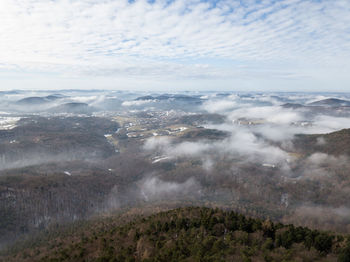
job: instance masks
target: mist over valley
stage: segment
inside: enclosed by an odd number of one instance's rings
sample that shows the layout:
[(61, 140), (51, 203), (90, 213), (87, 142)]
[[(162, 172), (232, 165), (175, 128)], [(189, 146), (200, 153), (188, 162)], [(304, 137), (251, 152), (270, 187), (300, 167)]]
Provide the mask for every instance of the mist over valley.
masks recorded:
[(189, 92), (172, 94), (127, 92), (62, 90), (53, 92), (47, 91), (33, 92), (21, 91), (0, 93), (0, 241), (2, 250), (13, 243), (54, 227), (134, 208), (151, 207), (171, 208), (191, 205), (223, 208), (236, 211), (251, 216), (343, 233), (350, 233), (349, 178), (350, 118), (349, 95), (340, 93), (289, 93)]

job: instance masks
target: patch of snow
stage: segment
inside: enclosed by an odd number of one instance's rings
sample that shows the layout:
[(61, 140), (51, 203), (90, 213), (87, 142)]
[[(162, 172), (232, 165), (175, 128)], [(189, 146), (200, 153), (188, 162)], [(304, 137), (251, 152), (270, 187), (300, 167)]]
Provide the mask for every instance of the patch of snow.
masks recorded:
[(154, 160), (152, 162), (152, 164), (165, 160), (171, 158), (167, 156), (161, 157), (160, 156), (153, 158)]
[(275, 168), (276, 166), (273, 164), (264, 163), (264, 164), (261, 165), (265, 167)]

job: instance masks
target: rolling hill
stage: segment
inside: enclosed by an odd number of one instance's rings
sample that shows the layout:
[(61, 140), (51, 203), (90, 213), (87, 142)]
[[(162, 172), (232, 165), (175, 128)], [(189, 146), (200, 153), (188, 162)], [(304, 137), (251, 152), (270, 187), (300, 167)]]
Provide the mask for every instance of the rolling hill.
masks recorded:
[(335, 235), (302, 227), (296, 227), (292, 225), (275, 224), (269, 220), (253, 219), (231, 211), (225, 211), (218, 209), (187, 207), (154, 214), (148, 217), (134, 215), (128, 217), (124, 215), (118, 217), (101, 219), (86, 223), (77, 227), (67, 228), (63, 231), (49, 232), (34, 241), (29, 241), (23, 244), (21, 248), (9, 252), (0, 257), (0, 261), (134, 261), (339, 261), (343, 262), (348, 261), (350, 254), (350, 242), (348, 236)]
[(332, 98), (327, 98), (329, 99), (325, 99), (313, 102), (308, 104), (310, 106), (322, 106), (335, 107), (350, 106), (350, 101), (340, 99)]
[(342, 129), (342, 130), (326, 134), (314, 135), (298, 135), (294, 141), (295, 147), (299, 150), (307, 153), (320, 152), (337, 156), (342, 155), (350, 155), (350, 146), (349, 148), (350, 140), (350, 129)]

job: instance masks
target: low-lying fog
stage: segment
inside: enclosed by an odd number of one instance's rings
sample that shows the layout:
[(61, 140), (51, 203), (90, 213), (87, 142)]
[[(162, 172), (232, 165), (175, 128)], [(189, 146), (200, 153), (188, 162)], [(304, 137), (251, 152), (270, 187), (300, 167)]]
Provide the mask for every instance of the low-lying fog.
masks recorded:
[[(172, 94), (111, 91), (81, 91), (73, 90), (25, 92), (27, 91), (0, 92), (0, 195), (0, 199), (6, 208), (0, 211), (9, 212), (7, 206), (15, 209), (13, 216), (23, 216), (14, 203), (22, 203), (19, 199), (33, 195), (43, 198), (49, 195), (51, 200), (39, 201), (27, 217), (45, 216), (45, 228), (60, 211), (59, 199), (60, 182), (41, 180), (41, 194), (31, 187), (37, 182), (23, 182), (23, 176), (35, 175), (48, 177), (57, 173), (64, 175), (53, 178), (63, 181), (66, 207), (64, 221), (77, 219), (127, 206), (140, 206), (144, 203), (177, 202), (178, 206), (185, 201), (198, 205), (217, 205), (235, 209), (252, 215), (267, 216), (286, 222), (336, 230), (341, 227), (350, 233), (350, 198), (349, 160), (350, 136), (350, 123), (350, 94), (300, 93), (188, 92)], [(81, 197), (75, 183), (80, 185), (89, 184)], [(6, 177), (22, 176), (21, 183), (16, 183)], [(24, 224), (30, 233), (31, 222), (20, 220), (19, 224)], [(9, 203), (9, 195), (18, 201)], [(75, 212), (77, 206), (82, 207), (79, 214)], [(51, 190), (55, 192), (57, 198), (53, 198)], [(55, 205), (55, 212), (50, 206)], [(52, 183), (57, 184), (53, 190)]]

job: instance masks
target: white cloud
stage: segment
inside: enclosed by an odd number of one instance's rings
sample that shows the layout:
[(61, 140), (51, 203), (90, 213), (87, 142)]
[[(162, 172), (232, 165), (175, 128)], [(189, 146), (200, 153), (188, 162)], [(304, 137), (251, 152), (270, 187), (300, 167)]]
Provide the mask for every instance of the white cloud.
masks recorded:
[(339, 74), (344, 80), (349, 69), (350, 53), (350, 36), (349, 32), (350, 16), (350, 1), (290, 1), (292, 0), (250, 2), (221, 0), (214, 4), (209, 2), (180, 0), (172, 1), (159, 0), (152, 3), (145, 0), (140, 0), (130, 3), (126, 0), (85, 1), (59, 0), (55, 1), (37, 0), (2, 0), (0, 4), (0, 58), (1, 68), (14, 71), (57, 73), (70, 76), (93, 75), (110, 75), (128, 78), (138, 76), (163, 79), (172, 78), (176, 79), (207, 78), (224, 79), (228, 78), (255, 79), (283, 78), (300, 79), (301, 74), (321, 78), (320, 70), (327, 71), (330, 75)]
[(151, 137), (146, 140), (144, 145), (144, 149), (147, 150), (162, 150), (170, 146), (172, 139), (169, 137), (162, 136), (158, 136), (156, 137)]
[[(350, 119), (345, 117), (334, 117), (322, 115), (315, 118), (315, 128), (318, 128), (320, 132), (317, 133), (324, 133), (331, 132), (346, 128), (350, 128)], [(316, 133), (318, 132), (313, 132)]]
[[(268, 144), (262, 139), (260, 139), (248, 129), (241, 127), (233, 127), (230, 131), (232, 132), (230, 137), (221, 141), (211, 142), (201, 140), (194, 142), (190, 142), (172, 143), (168, 138), (154, 137), (147, 139), (144, 145), (145, 149), (150, 151), (154, 150), (161, 154), (171, 158), (180, 157), (198, 157), (202, 159), (204, 163), (203, 168), (206, 169), (213, 165), (213, 161), (208, 157), (221, 155), (242, 156), (248, 161), (262, 163), (266, 162), (276, 164), (284, 164), (285, 160), (290, 157), (286, 152), (279, 148)], [(210, 161), (206, 163), (208, 159)]]
[(278, 147), (272, 146), (260, 139), (247, 129), (240, 128), (233, 132), (232, 136), (228, 141), (223, 141), (220, 147), (219, 146), (220, 150), (235, 154), (238, 154), (247, 158), (247, 159), (259, 162), (266, 162), (274, 164), (283, 163), (288, 158), (288, 154), (284, 151)]
[(125, 107), (132, 106), (139, 106), (153, 102), (155, 101), (153, 100), (133, 100), (131, 101), (124, 101), (122, 104), (122, 106), (127, 106)]
[(167, 148), (167, 154), (174, 156), (199, 156), (208, 151), (212, 150), (214, 144), (210, 144), (202, 142), (183, 142), (178, 144), (177, 144)]
[(175, 197), (184, 196), (188, 194), (192, 194), (199, 191), (199, 186), (193, 178), (189, 178), (189, 179), (182, 183), (175, 182), (171, 181), (164, 181), (157, 177), (153, 176), (145, 179), (140, 184), (140, 190), (142, 195), (146, 201), (151, 200), (160, 199), (160, 198), (164, 199), (164, 197), (168, 197), (174, 199)]
[(228, 100), (207, 100), (203, 105), (203, 109), (204, 109), (210, 113), (224, 113), (228, 111), (228, 110), (232, 110), (233, 108), (237, 107), (237, 104), (234, 102), (236, 101)]
[(268, 122), (278, 124), (290, 124), (290, 123), (302, 120), (300, 113), (291, 110), (276, 106), (265, 106), (261, 107), (244, 107), (233, 111), (229, 115), (230, 120), (236, 120), (241, 118), (254, 119), (262, 119)]

